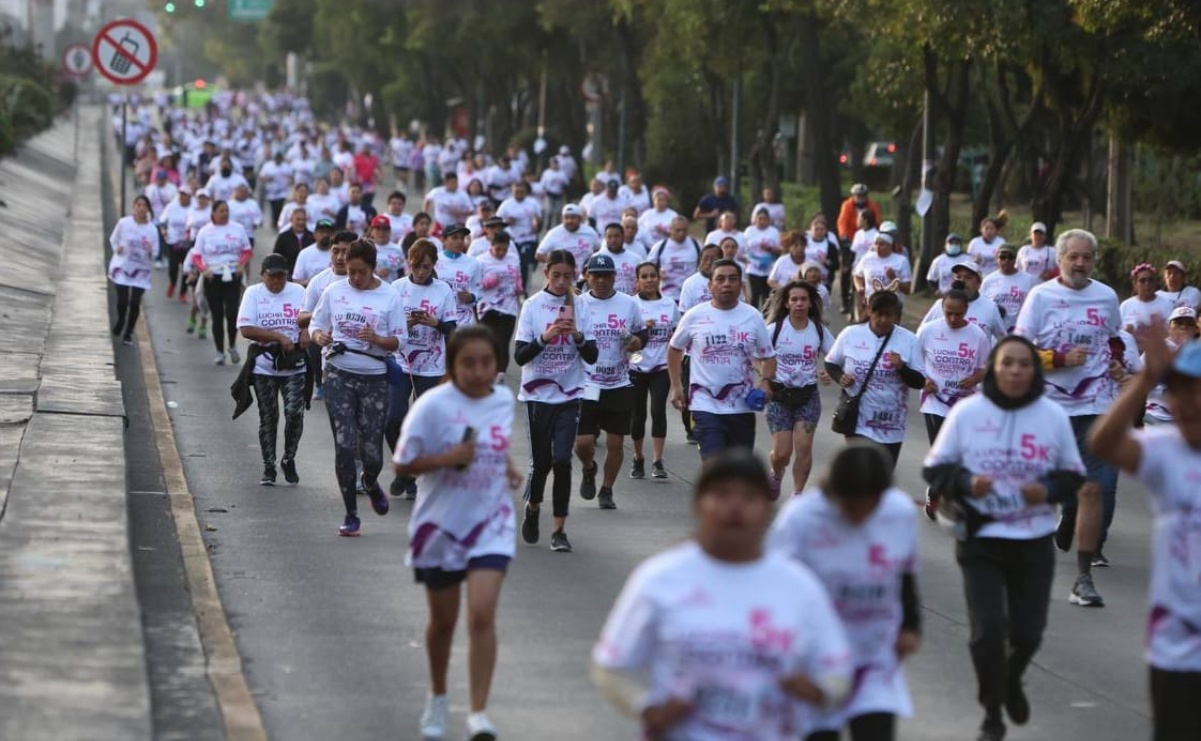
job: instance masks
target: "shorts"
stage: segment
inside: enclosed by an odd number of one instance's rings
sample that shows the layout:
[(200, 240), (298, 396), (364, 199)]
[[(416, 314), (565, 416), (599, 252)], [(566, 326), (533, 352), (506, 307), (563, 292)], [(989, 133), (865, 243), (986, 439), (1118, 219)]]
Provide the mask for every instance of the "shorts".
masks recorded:
[(798, 423), (803, 423), (803, 429), (810, 434), (816, 430), (821, 413), (821, 401), (819, 393), (814, 392), (807, 402), (795, 408), (790, 408), (780, 403), (774, 401), (768, 402), (765, 408), (765, 415), (770, 433), (792, 432)]
[(414, 575), (416, 583), (423, 584), (428, 591), (437, 591), (457, 586), (467, 579), (468, 572), (478, 570), (489, 570), (506, 572), (512, 557), (496, 554), (491, 554), (470, 559), (465, 570), (446, 570), (439, 568), (414, 568)]
[(633, 413), (634, 390), (632, 385), (614, 389), (602, 389), (598, 401), (581, 400), (577, 432), (578, 436), (596, 436), (601, 429), (607, 433), (624, 436), (629, 435), (631, 430)]

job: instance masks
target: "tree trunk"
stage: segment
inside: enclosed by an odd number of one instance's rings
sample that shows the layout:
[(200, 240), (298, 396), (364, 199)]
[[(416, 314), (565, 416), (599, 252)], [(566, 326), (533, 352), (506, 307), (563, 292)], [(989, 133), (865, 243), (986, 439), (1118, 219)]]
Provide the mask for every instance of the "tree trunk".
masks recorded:
[[(938, 88), (938, 61), (929, 47), (924, 52), (925, 62), (925, 82), (934, 111), (938, 113), (945, 126), (945, 135), (942, 154), (935, 169), (932, 188), (934, 195), (930, 218), (927, 223), (932, 230), (935, 239), (943, 239), (950, 230), (950, 201), (956, 178), (959, 156), (963, 145), (966, 120), (971, 62), (965, 59), (950, 61), (945, 93)], [(923, 259), (918, 271), (924, 272), (928, 267)]]
[(1132, 241), (1132, 215), (1130, 211), (1131, 201), (1131, 152), (1129, 147), (1115, 131), (1111, 131), (1109, 137), (1108, 178), (1106, 220), (1106, 237), (1122, 240), (1128, 244)]
[(832, 224), (837, 219), (842, 198), (837, 147), (838, 139), (835, 133), (836, 114), (830, 103), (830, 97), (826, 86), (829, 75), (822, 63), (819, 20), (814, 14), (804, 13), (798, 21), (798, 40), (800, 47), (800, 67), (807, 95), (806, 119), (812, 119), (810, 133), (812, 137), (813, 168), (815, 179), (820, 191), (821, 210)]

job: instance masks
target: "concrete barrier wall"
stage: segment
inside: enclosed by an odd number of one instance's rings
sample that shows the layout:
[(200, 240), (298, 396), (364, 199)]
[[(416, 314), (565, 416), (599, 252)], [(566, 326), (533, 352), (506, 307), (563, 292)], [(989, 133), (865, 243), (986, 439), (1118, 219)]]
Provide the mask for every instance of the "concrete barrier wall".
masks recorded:
[(102, 205), (101, 108), (82, 108), (79, 121), (78, 166), (74, 163), (76, 125), (67, 119), (27, 144), (17, 156), (0, 163), (0, 329), (6, 350), (0, 357), (0, 739), (142, 739), (151, 737), (150, 703), (139, 606), (134, 581), (128, 532), (124, 448), (124, 409), (110, 339)]

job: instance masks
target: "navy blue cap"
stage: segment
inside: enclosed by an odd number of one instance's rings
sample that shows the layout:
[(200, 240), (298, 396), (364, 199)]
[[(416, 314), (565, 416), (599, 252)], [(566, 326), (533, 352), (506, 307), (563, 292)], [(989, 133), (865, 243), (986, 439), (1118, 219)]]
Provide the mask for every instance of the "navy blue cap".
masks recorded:
[(591, 257), (588, 262), (585, 269), (589, 273), (617, 273), (616, 266), (613, 260), (610, 256), (603, 254), (596, 254)]

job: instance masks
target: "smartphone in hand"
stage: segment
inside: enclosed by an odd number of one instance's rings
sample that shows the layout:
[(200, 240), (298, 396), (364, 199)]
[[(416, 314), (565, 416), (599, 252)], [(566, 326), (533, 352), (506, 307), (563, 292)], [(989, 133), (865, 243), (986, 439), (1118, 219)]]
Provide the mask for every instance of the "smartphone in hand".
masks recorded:
[[(476, 432), (475, 428), (469, 426), (465, 428), (463, 436), (461, 440), (462, 443), (474, 443), (476, 439)], [(454, 468), (459, 471), (464, 471), (468, 468), (469, 464), (462, 464)]]
[(566, 305), (562, 305), (559, 310), (559, 320), (574, 321), (574, 307)]

